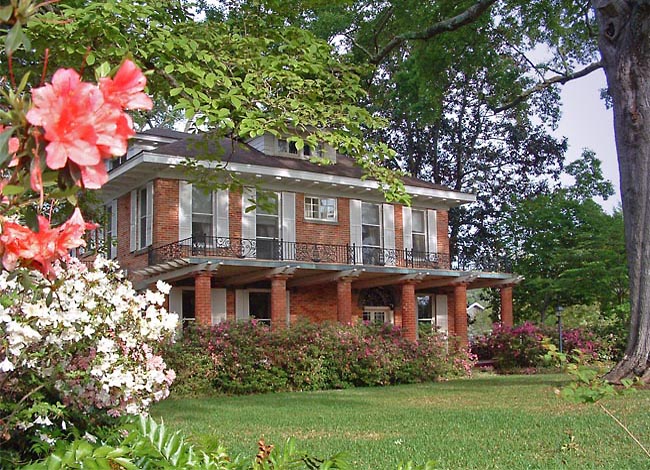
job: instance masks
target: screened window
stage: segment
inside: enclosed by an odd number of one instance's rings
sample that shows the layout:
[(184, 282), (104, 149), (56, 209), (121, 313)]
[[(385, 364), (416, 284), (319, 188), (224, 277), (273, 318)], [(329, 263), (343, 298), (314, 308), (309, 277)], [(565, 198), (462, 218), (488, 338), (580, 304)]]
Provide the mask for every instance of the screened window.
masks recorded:
[(206, 193), (195, 186), (192, 187), (192, 237), (213, 237), (213, 198), (214, 196), (212, 192)]
[(362, 313), (362, 318), (364, 322), (377, 323), (381, 324), (388, 323), (393, 324), (393, 311), (388, 307), (365, 307)]
[(310, 219), (326, 221), (337, 221), (337, 200), (334, 198), (325, 198), (309, 196), (305, 196), (305, 218)]

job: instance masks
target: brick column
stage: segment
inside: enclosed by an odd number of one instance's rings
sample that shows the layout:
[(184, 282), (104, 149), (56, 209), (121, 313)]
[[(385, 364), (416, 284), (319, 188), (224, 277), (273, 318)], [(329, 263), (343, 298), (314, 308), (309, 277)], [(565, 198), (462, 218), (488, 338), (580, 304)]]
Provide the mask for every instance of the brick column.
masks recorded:
[(210, 326), (212, 322), (211, 288), (211, 274), (207, 272), (201, 272), (195, 275), (195, 319), (197, 324)]
[(271, 280), (271, 328), (274, 330), (281, 329), (286, 327), (286, 311), (287, 307), (286, 296), (286, 286), (287, 276), (274, 276)]
[(415, 283), (406, 283), (402, 285), (401, 291), (402, 319), (402, 328), (404, 337), (409, 340), (413, 341), (417, 341), (417, 305), (415, 293)]
[(337, 319), (339, 323), (346, 324), (350, 324), (352, 321), (352, 297), (351, 280), (343, 278), (337, 281)]
[(500, 296), (501, 318), (501, 322), (504, 326), (513, 327), (513, 287), (511, 286), (500, 287)]
[(466, 288), (466, 284), (459, 284), (454, 287), (454, 333), (459, 338), (459, 347), (466, 347), (468, 343), (467, 305)]

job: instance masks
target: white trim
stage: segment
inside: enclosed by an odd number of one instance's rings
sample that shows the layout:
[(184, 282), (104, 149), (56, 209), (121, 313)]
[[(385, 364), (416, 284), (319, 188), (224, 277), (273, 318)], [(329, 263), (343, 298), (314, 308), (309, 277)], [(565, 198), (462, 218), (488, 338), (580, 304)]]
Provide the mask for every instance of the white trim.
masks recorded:
[(190, 238), (192, 235), (192, 184), (186, 181), (179, 181), (179, 200), (178, 223), (178, 240), (184, 240)]
[[(394, 207), (390, 204), (382, 204), (382, 220), (383, 244), (382, 248), (386, 250), (395, 250), (395, 232), (394, 211)], [(387, 263), (386, 266), (394, 266), (394, 261), (392, 264)], [(388, 258), (395, 260), (389, 254)]]
[(249, 291), (245, 289), (237, 289), (235, 292), (235, 299), (236, 321), (244, 321), (249, 319), (250, 312), (249, 311)]
[(215, 192), (213, 199), (214, 204), (213, 221), (215, 225), (213, 233), (218, 237), (229, 238), (229, 190), (219, 190)]
[(449, 333), (448, 303), (447, 295), (435, 295), (435, 311), (436, 325), (441, 332)]
[(212, 288), (211, 291), (211, 324), (214, 325), (226, 321), (227, 317), (227, 293), (225, 288)]
[(113, 199), (110, 204), (111, 210), (111, 218), (110, 222), (111, 232), (111, 239), (107, 241), (110, 245), (108, 251), (110, 259), (116, 259), (118, 252), (118, 216), (117, 212), (118, 208), (117, 200)]
[(431, 253), (438, 253), (437, 236), (437, 214), (435, 210), (426, 210), (426, 216), (427, 220), (426, 221), (428, 252)]
[[(350, 235), (350, 245), (355, 248), (356, 255), (359, 255), (362, 251), (363, 242), (362, 233), (362, 201), (357, 199), (350, 199), (349, 202)], [(358, 259), (356, 264), (361, 264), (364, 262), (360, 259)]]
[(403, 249), (413, 250), (412, 237), (412, 211), (411, 207), (406, 206), (402, 206), (403, 230)]
[(145, 245), (141, 248), (144, 248), (152, 245), (153, 241), (153, 216), (154, 185), (153, 181), (149, 181), (146, 185), (146, 207), (147, 213), (145, 217)]
[(138, 201), (137, 190), (130, 191), (130, 242), (129, 246), (130, 252), (136, 251), (138, 247), (138, 240), (137, 242), (138, 233), (137, 226), (138, 228), (137, 217), (137, 205)]
[[(252, 164), (246, 164), (230, 162), (228, 166), (229, 171), (242, 173), (302, 180), (306, 182), (316, 182), (324, 184), (336, 184), (363, 189), (380, 190), (381, 186), (378, 182), (370, 180), (313, 172), (309, 171), (270, 167)], [(440, 200), (447, 206), (454, 207), (460, 204), (476, 202), (476, 194), (465, 193), (451, 190), (435, 189), (409, 185), (405, 185), (406, 192), (412, 196), (420, 196)], [(174, 157), (153, 152), (143, 152), (115, 169), (109, 175), (109, 182), (117, 178), (139, 164), (148, 163), (169, 166), (177, 166), (182, 164), (186, 161), (186, 157)], [(207, 168), (215, 168), (221, 163), (215, 162), (200, 161), (199, 164)]]

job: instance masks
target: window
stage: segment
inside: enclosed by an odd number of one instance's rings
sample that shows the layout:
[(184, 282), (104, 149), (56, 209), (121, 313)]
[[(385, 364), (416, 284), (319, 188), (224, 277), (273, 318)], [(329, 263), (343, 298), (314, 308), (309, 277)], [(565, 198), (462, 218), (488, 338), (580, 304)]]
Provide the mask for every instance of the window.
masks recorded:
[(363, 261), (365, 264), (384, 265), (383, 252), (381, 242), (381, 216), (380, 205), (362, 202), (362, 235)]
[(393, 324), (393, 311), (388, 307), (364, 307), (362, 318), (364, 322), (377, 323), (382, 324), (386, 323)]
[(280, 220), (279, 213), (279, 198), (277, 194), (269, 194), (258, 201), (258, 205), (256, 209), (256, 248), (257, 258), (264, 259), (279, 259), (279, 225)]
[(195, 294), (194, 290), (190, 290), (184, 289), (181, 294), (182, 298), (182, 326), (184, 330), (190, 323), (195, 322)]
[(130, 237), (130, 251), (135, 251), (146, 247), (152, 244), (152, 226), (153, 204), (153, 182), (149, 182), (145, 187), (135, 190), (131, 192)]
[(323, 144), (318, 144), (316, 147), (305, 144), (302, 149), (298, 149), (296, 143), (293, 141), (289, 141), (286, 139), (277, 139), (277, 151), (279, 155), (287, 155), (306, 158), (313, 157), (317, 157), (322, 158), (325, 153)]
[(206, 193), (200, 189), (196, 185), (192, 185), (192, 237), (195, 239), (200, 239), (204, 241), (209, 237), (213, 237), (213, 192)]
[(251, 319), (254, 319), (259, 322), (265, 323), (270, 325), (271, 321), (271, 292), (253, 291), (249, 291), (249, 315)]
[(305, 218), (309, 219), (325, 221), (337, 221), (337, 202), (336, 198), (325, 198), (310, 196), (305, 196)]
[(425, 211), (421, 210), (412, 210), (412, 248), (417, 257), (422, 257), (427, 252), (426, 239), (426, 222)]

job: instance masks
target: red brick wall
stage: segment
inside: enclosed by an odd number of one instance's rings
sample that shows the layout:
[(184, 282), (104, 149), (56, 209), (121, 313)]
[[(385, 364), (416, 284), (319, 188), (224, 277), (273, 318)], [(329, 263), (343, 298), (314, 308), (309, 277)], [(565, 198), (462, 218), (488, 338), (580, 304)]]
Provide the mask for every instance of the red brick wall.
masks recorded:
[(229, 230), (231, 238), (241, 238), (242, 234), (242, 194), (239, 192), (229, 191)]
[(403, 231), (403, 211), (401, 205), (393, 205), (394, 209), (395, 238), (395, 248), (398, 250), (404, 250), (403, 240), (404, 236)]
[(329, 283), (324, 285), (306, 287), (299, 289), (291, 290), (290, 301), (291, 323), (304, 319), (316, 322), (330, 321), (337, 322), (337, 290), (336, 283)]
[(338, 218), (337, 222), (315, 222), (310, 220), (306, 220), (304, 216), (304, 194), (296, 193), (296, 242), (325, 244), (344, 245), (350, 242), (350, 238), (349, 199), (343, 198), (337, 198), (337, 202)]
[(179, 225), (179, 180), (157, 179), (154, 182), (154, 202), (153, 225), (153, 246), (159, 246), (178, 241)]
[(448, 211), (437, 210), (437, 237), (438, 253), (442, 253), (449, 254), (449, 242), (448, 219)]

